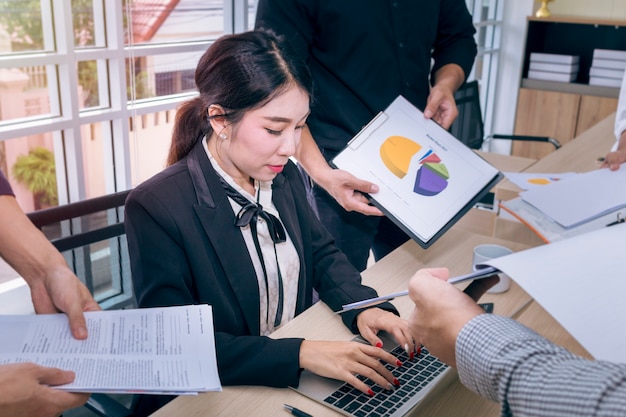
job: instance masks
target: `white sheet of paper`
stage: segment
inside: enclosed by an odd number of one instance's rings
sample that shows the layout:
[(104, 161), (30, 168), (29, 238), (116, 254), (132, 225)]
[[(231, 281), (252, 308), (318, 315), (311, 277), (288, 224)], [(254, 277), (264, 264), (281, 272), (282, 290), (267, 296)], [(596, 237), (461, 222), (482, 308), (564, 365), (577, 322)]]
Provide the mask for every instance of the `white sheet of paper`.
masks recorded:
[(217, 370), (212, 311), (209, 305), (190, 305), (174, 307), (100, 311), (85, 313), (89, 335), (86, 340), (76, 340), (71, 335), (66, 314), (0, 316), (0, 364), (27, 362), (74, 371), (76, 375), (74, 382), (56, 388), (74, 392), (162, 393), (191, 395), (206, 391), (222, 391)]
[(519, 187), (523, 190), (527, 190), (537, 188), (541, 188), (571, 177), (572, 177), (578, 174), (573, 172), (563, 173), (539, 173), (517, 172), (504, 172), (507, 179)]
[(624, 299), (626, 292), (626, 257), (623, 252), (626, 247), (626, 223), (620, 224), (491, 260), (487, 264), (495, 267), (509, 275), (515, 281), (544, 308), (584, 347), (597, 359), (626, 362), (626, 303)]
[(525, 191), (519, 193), (523, 200), (540, 210), (564, 227), (574, 227), (606, 213), (626, 206), (626, 166), (622, 165), (618, 171), (612, 171), (605, 169), (600, 169), (581, 174), (555, 183), (547, 187), (539, 187)]

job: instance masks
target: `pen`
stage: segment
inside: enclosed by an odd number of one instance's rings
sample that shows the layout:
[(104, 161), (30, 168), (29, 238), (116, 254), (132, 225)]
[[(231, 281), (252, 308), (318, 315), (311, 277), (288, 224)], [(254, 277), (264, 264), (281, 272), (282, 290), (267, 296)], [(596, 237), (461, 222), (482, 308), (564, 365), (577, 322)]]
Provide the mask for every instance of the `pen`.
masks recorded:
[(610, 223), (605, 226), (608, 227), (622, 223), (626, 222), (626, 218), (623, 217), (621, 212), (618, 212), (617, 215), (617, 220)]
[(293, 415), (297, 417), (313, 417), (312, 415), (307, 413), (292, 406), (286, 404), (282, 405)]
[[(393, 300), (395, 298), (408, 295), (408, 290), (403, 290), (405, 291), (398, 292), (383, 296), (376, 297), (348, 304), (342, 306), (342, 310), (336, 311), (335, 314), (341, 314), (348, 311), (377, 305), (387, 301)], [(467, 274), (454, 277), (447, 280), (450, 283), (457, 283), (472, 279), (479, 279), (486, 278), (500, 272), (498, 269), (490, 266), (483, 266), (475, 271)]]

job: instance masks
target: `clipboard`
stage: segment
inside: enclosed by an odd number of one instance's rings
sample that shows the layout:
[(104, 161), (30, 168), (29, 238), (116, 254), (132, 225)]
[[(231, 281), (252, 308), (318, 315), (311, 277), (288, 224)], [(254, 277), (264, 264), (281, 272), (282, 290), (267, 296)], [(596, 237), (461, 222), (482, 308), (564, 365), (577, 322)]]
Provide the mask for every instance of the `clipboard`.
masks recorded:
[(374, 195), (366, 195), (372, 203), (423, 248), (428, 248), (463, 216), (503, 178), (503, 174), (472, 150), (432, 120), (424, 117), (423, 113), (402, 96), (398, 96), (385, 110), (374, 117), (347, 145), (330, 163), (335, 167), (349, 172), (357, 177), (378, 184), (380, 191)]

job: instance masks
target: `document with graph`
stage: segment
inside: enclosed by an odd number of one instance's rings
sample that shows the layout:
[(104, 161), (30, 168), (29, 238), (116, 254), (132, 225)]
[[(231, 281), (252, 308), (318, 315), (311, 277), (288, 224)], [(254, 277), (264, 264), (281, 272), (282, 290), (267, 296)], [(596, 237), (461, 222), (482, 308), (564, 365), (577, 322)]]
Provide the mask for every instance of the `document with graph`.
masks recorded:
[(217, 369), (212, 311), (209, 305), (190, 305), (171, 307), (85, 312), (89, 337), (84, 340), (74, 339), (70, 333), (67, 316), (63, 314), (31, 315), (0, 315), (0, 332), (3, 336), (0, 346), (0, 364), (32, 362), (45, 366), (74, 371), (75, 379), (72, 383), (54, 387), (72, 392), (133, 393), (183, 395), (192, 395), (207, 391), (222, 391)]
[(380, 188), (379, 192), (368, 196), (372, 202), (421, 246), (425, 248), (430, 246), (478, 202), (503, 176), (498, 170), (432, 120), (425, 118), (422, 112), (400, 95), (386, 110), (380, 113), (360, 132), (350, 142), (331, 162), (336, 167), (347, 171), (360, 178), (376, 183)]

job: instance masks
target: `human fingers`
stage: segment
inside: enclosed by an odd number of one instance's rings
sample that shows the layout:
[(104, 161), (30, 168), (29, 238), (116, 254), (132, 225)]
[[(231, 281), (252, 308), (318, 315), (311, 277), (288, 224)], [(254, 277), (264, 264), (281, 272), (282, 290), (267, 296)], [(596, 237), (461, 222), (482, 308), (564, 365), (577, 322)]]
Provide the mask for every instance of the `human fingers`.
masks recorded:
[(73, 336), (78, 339), (83, 339), (87, 338), (88, 334), (84, 312), (100, 310), (99, 306), (93, 298), (85, 285), (68, 269), (60, 269), (50, 273), (50, 277), (47, 281), (46, 285), (47, 291), (56, 309), (68, 315), (69, 325)]
[(65, 370), (49, 367), (37, 366), (36, 371), (36, 376), (38, 380), (42, 384), (52, 386), (61, 385), (70, 383), (75, 380), (75, 375), (73, 371)]
[(430, 285), (428, 280), (432, 278), (436, 278), (443, 281), (447, 280), (449, 277), (449, 270), (446, 268), (425, 268), (417, 271), (411, 278), (409, 282), (409, 296), (415, 304), (421, 303), (422, 298), (428, 296), (428, 292), (426, 288)]
[(66, 410), (77, 407), (85, 403), (89, 397), (89, 394), (83, 393), (79, 394), (62, 391), (53, 387), (66, 384), (73, 382), (75, 378), (74, 372), (56, 368), (40, 366), (35, 364), (29, 364), (30, 366), (24, 370), (24, 375), (31, 374), (39, 384), (34, 392), (32, 392), (32, 399), (30, 405), (34, 413), (30, 415), (46, 417), (56, 415)]
[(432, 119), (445, 129), (448, 129), (458, 115), (458, 111), (453, 94), (449, 89), (437, 86), (432, 89), (427, 101), (427, 105), (424, 111), (424, 117)]
[(77, 407), (85, 403), (89, 399), (90, 393), (73, 393), (52, 388), (55, 386), (71, 383), (75, 380), (75, 373), (72, 371), (48, 367), (37, 367), (37, 378), (40, 383), (45, 386), (45, 393), (41, 394), (48, 396), (48, 402), (61, 411)]
[(603, 161), (600, 167), (603, 168), (608, 168), (613, 171), (618, 170), (622, 163), (626, 162), (626, 152), (618, 150), (614, 151), (608, 153), (603, 159)]
[(326, 182), (329, 192), (346, 211), (355, 211), (367, 215), (383, 216), (383, 214), (379, 209), (371, 205), (369, 200), (364, 194), (376, 193), (379, 189), (376, 184), (360, 179), (345, 171), (336, 169), (333, 173), (331, 180)]
[(380, 209), (370, 204), (370, 201), (361, 193), (350, 189), (346, 189), (346, 192), (342, 194), (336, 199), (341, 206), (347, 211), (353, 211), (370, 216), (383, 216), (384, 214)]
[(395, 341), (404, 348), (411, 360), (414, 357), (415, 345), (409, 329), (407, 320), (401, 318), (391, 312), (383, 310), (379, 308), (371, 308), (358, 315), (357, 324), (361, 336), (373, 346), (382, 347), (383, 343), (378, 335), (380, 331), (384, 331), (392, 335)]
[(382, 364), (386, 362), (392, 366), (398, 366), (397, 360), (394, 356), (382, 349), (357, 342), (335, 342), (306, 340), (301, 343), (300, 354), (300, 366), (316, 374), (344, 381), (366, 394), (370, 388), (356, 377), (355, 373), (370, 379), (382, 387), (387, 388), (394, 380), (393, 374)]
[(454, 101), (453, 96), (449, 97), (444, 97), (441, 101), (437, 110), (433, 118), (442, 128), (447, 129), (449, 128), (458, 115), (458, 110)]

